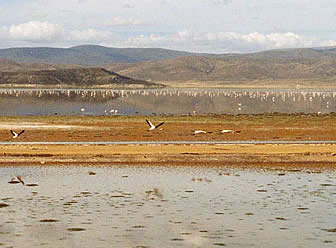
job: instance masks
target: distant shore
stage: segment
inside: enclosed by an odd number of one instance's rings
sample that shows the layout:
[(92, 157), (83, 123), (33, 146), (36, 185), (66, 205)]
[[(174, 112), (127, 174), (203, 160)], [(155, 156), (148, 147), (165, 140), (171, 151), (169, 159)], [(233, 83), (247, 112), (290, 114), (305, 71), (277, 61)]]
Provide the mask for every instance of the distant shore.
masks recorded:
[(157, 81), (157, 83), (164, 85), (168, 88), (219, 88), (224, 89), (228, 88), (249, 89), (291, 89), (295, 90), (314, 89), (336, 89), (336, 84), (332, 81), (322, 81), (318, 79), (306, 80), (302, 79), (294, 80), (258, 80), (230, 81), (199, 81), (195, 80), (175, 81)]
[[(79, 88), (84, 89), (104, 89), (108, 90), (115, 89), (117, 90), (122, 89), (126, 90), (141, 89), (168, 89), (172, 88), (176, 89), (180, 88), (185, 89), (191, 88), (196, 89), (263, 89), (291, 89), (295, 90), (316, 89), (336, 89), (336, 84), (328, 81), (311, 80), (313, 81), (305, 80), (262, 80), (230, 81), (207, 81), (187, 80), (185, 81), (155, 81), (156, 85), (150, 87), (145, 85), (137, 84), (119, 85), (121, 84), (97, 84), (87, 85), (55, 84), (0, 84), (0, 89), (6, 88), (21, 89), (56, 89), (60, 90), (65, 89), (75, 89)], [(150, 80), (148, 83), (152, 83)]]

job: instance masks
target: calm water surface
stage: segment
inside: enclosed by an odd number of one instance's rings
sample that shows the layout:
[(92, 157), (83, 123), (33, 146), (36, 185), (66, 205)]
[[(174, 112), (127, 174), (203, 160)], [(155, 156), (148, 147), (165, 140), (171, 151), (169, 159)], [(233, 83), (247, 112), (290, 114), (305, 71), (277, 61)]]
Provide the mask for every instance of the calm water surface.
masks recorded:
[(132, 90), (86, 90), (88, 89), (56, 90), (52, 89), (48, 90), (0, 89), (0, 115), (53, 115), (57, 114), (62, 115), (114, 115), (118, 114), (125, 115), (174, 114), (190, 114), (194, 113), (203, 114), (215, 113), (216, 114), (252, 114), (277, 112), (286, 113), (315, 113), (320, 112), (325, 113), (336, 112), (336, 90), (287, 90), (251, 89), (247, 90), (241, 89), (223, 89), (203, 90), (181, 89)]
[[(32, 167), (0, 167), (1, 196), (0, 201), (0, 247), (224, 247), (334, 247), (336, 243), (336, 217), (335, 213), (336, 171), (323, 171), (319, 173), (312, 173), (306, 169), (301, 171), (235, 169), (223, 166), (215, 168), (191, 167), (112, 166), (108, 167)], [(7, 183), (15, 175), (21, 175), (26, 184), (39, 184), (35, 187)], [(97, 174), (89, 175), (90, 171)]]

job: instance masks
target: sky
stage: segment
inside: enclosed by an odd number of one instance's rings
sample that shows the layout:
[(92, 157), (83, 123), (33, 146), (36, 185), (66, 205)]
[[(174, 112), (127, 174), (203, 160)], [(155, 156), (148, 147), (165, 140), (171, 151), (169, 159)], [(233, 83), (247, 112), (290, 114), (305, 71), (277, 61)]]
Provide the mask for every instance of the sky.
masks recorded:
[(336, 46), (336, 0), (204, 0), (56, 0), (0, 0), (0, 48), (21, 47), (67, 47), (91, 44), (112, 47), (149, 47), (164, 48), (194, 52), (221, 53), (244, 53), (275, 49), (305, 47)]

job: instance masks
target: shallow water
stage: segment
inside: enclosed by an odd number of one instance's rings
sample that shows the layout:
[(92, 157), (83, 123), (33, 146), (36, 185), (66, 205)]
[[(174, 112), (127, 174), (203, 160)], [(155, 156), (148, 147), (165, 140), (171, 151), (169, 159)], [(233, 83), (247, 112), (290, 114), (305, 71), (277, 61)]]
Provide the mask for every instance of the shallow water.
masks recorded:
[(315, 113), (320, 112), (325, 113), (336, 112), (336, 90), (294, 90), (278, 89), (274, 90), (264, 89), (212, 89), (207, 90), (175, 89), (137, 90), (111, 90), (65, 89), (61, 90), (49, 89), (42, 90), (36, 89), (29, 90), (19, 89), (0, 89), (0, 115), (53, 115), (57, 114), (62, 115), (129, 115), (172, 114), (178, 115), (187, 114), (207, 114), (211, 113), (218, 114), (254, 114), (280, 112), (281, 113)]
[[(336, 171), (323, 171), (317, 174), (307, 170), (289, 171), (278, 169), (274, 170), (250, 169), (224, 167), (178, 167), (152, 166), (70, 167), (0, 167), (1, 196), (0, 201), (0, 247), (223, 247), (334, 247), (336, 240), (335, 234), (336, 222), (335, 210)], [(8, 183), (13, 176), (21, 175), (26, 184), (39, 184), (34, 187)]]

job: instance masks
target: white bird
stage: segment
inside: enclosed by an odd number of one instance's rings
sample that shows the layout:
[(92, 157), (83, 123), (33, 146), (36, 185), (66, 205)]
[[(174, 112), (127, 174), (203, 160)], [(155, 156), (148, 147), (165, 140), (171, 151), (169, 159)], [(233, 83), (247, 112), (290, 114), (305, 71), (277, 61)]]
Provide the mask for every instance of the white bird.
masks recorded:
[(151, 127), (148, 129), (148, 131), (153, 130), (159, 127), (165, 123), (163, 122), (159, 123), (158, 125), (154, 125), (148, 120), (146, 120), (147, 124)]
[(195, 129), (194, 134), (199, 134), (204, 133), (204, 134), (208, 132), (201, 130), (196, 130)]
[(13, 136), (12, 138), (14, 139), (19, 137), (22, 133), (24, 133), (25, 130), (20, 131), (22, 132), (16, 133), (15, 131), (11, 130), (10, 131)]
[(221, 130), (221, 133), (234, 133), (232, 134), (236, 133), (240, 133), (242, 131), (238, 130)]
[(221, 133), (234, 133), (234, 130), (221, 130)]

